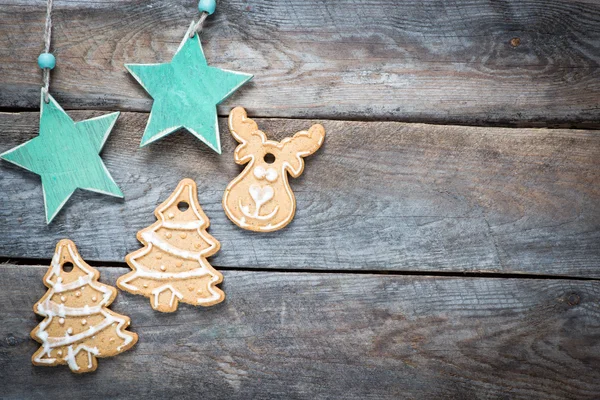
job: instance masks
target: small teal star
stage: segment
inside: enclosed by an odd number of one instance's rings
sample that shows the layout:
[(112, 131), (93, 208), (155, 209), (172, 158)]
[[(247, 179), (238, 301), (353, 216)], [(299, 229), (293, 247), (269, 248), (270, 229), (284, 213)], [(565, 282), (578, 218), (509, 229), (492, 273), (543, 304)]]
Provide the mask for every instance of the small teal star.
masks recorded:
[(208, 66), (197, 34), (189, 39), (189, 29), (170, 63), (156, 64), (126, 64), (125, 67), (152, 97), (154, 101), (149, 119), (140, 146), (142, 147), (167, 135), (183, 127), (218, 153), (221, 153), (220, 139), (217, 118), (216, 106), (226, 99), (241, 86), (253, 77), (249, 74), (230, 71)]
[(39, 136), (0, 155), (2, 159), (6, 160), (41, 176), (44, 196), (47, 223), (49, 224), (77, 188), (119, 197), (124, 196), (103, 163), (99, 154), (119, 115), (117, 112), (75, 123), (66, 113), (53, 97), (49, 95), (49, 103), (45, 104), (42, 92)]

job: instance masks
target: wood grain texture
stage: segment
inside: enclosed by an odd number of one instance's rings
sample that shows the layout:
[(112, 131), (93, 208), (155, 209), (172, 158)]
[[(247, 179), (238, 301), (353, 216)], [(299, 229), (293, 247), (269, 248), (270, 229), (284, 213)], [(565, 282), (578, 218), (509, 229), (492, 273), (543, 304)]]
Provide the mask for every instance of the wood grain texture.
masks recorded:
[[(228, 294), (225, 302), (205, 310), (183, 304), (177, 313), (167, 314), (152, 311), (145, 298), (121, 292), (111, 309), (131, 316), (131, 330), (139, 334), (139, 342), (131, 350), (111, 359), (101, 359), (96, 373), (76, 377), (66, 368), (32, 367), (30, 357), (38, 345), (27, 336), (38, 321), (30, 307), (44, 291), (41, 279), (47, 267), (2, 265), (0, 285), (0, 379), (4, 398), (63, 398), (67, 392), (72, 398), (162, 398), (255, 399), (388, 399), (595, 399), (600, 391), (600, 283), (589, 281), (402, 277), (359, 274), (323, 274), (226, 271), (223, 286)], [(101, 268), (101, 281), (112, 285), (125, 268)]]
[[(125, 201), (78, 190), (51, 226), (45, 226), (39, 177), (4, 162), (0, 166), (0, 257), (49, 259), (57, 240), (68, 236), (76, 242), (86, 260), (123, 261), (126, 254), (141, 247), (135, 233), (155, 221), (153, 209), (168, 197), (182, 178), (189, 177), (197, 181), (200, 204), (212, 222), (209, 233), (222, 243), (221, 251), (209, 260), (216, 267), (305, 268), (422, 271), (478, 271), (551, 274), (600, 277), (600, 135), (590, 131), (459, 127), (383, 122), (357, 122), (263, 119), (256, 120), (269, 137), (276, 140), (321, 122), (328, 136), (319, 152), (307, 158), (304, 175), (290, 181), (297, 200), (297, 215), (287, 228), (271, 233), (252, 233), (238, 228), (226, 218), (221, 201), (226, 186), (242, 169), (232, 161), (236, 141), (227, 133), (226, 120), (221, 120), (223, 155), (219, 157), (190, 134), (182, 131), (143, 149), (137, 148), (148, 114), (124, 113), (118, 120), (101, 156), (125, 195)], [(38, 113), (0, 114), (0, 143), (8, 149), (31, 138), (37, 133)], [(101, 114), (101, 112), (70, 112), (75, 121)]]
[[(600, 0), (520, 0), (488, 1), (422, 0), (418, 1), (366, 0), (362, 1), (276, 0), (259, 1), (230, 0), (220, 2), (216, 13), (208, 20), (203, 37), (205, 51), (211, 66), (254, 73), (255, 79), (219, 109), (223, 117), (232, 105), (245, 106), (253, 116), (352, 119), (379, 119), (476, 125), (489, 124), (543, 126), (600, 127)], [(65, 108), (148, 111), (153, 101), (126, 72), (124, 63), (169, 62), (193, 17), (197, 17), (196, 2), (185, 0), (74, 0), (55, 3), (53, 45), (58, 64), (52, 75), (52, 93)], [(0, 107), (37, 109), (41, 77), (35, 61), (41, 50), (45, 7), (40, 0), (1, 1), (0, 19)]]

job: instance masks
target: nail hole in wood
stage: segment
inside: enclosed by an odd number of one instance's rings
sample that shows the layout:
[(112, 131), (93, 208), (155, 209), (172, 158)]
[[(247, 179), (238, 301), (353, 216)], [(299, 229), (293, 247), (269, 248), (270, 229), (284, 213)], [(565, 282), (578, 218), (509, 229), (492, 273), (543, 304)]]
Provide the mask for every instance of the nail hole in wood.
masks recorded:
[(570, 293), (572, 294), (569, 294), (567, 299), (567, 303), (572, 306), (577, 305), (580, 303), (580, 296), (575, 293)]

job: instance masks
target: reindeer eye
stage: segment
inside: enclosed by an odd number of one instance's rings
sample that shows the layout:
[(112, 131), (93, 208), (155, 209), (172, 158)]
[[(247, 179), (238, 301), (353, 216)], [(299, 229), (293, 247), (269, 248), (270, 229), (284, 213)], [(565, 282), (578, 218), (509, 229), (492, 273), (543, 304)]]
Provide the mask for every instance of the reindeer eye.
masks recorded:
[(274, 163), (276, 158), (275, 157), (272, 153), (266, 153), (264, 157), (264, 162), (268, 164), (270, 164)]
[(264, 178), (266, 173), (265, 168), (261, 166), (257, 166), (254, 170), (254, 176), (259, 180)]
[(276, 170), (273, 168), (269, 168), (266, 172), (265, 176), (267, 180), (267, 181), (271, 182), (271, 183), (277, 180), (278, 175), (277, 170)]

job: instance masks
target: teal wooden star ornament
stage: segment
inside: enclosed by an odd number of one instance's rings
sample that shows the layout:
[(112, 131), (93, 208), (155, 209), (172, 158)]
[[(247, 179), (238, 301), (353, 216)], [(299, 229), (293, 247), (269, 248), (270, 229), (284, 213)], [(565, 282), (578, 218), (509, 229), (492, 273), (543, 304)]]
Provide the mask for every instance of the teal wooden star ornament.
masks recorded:
[(219, 154), (221, 150), (216, 106), (226, 99), (242, 85), (252, 79), (252, 75), (208, 66), (198, 34), (190, 38), (189, 29), (170, 63), (154, 64), (125, 64), (126, 68), (151, 96), (154, 100), (150, 116), (141, 141), (140, 148), (181, 128), (185, 128)]
[(41, 176), (45, 203), (46, 220), (49, 224), (77, 188), (118, 197), (124, 196), (103, 163), (99, 154), (119, 115), (117, 112), (78, 122), (74, 122), (66, 113), (53, 97), (49, 95), (49, 103), (45, 103), (42, 91), (39, 135), (32, 139), (0, 155), (2, 159), (6, 160)]

